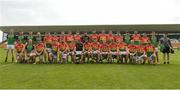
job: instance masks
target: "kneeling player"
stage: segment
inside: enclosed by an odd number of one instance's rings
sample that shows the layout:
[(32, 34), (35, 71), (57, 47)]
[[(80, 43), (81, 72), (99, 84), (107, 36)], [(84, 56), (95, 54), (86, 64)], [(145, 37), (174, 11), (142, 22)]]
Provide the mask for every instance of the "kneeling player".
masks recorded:
[(112, 44), (111, 42), (109, 46), (110, 50), (110, 54), (109, 59), (110, 57), (110, 63), (114, 62), (113, 58), (114, 59), (120, 60), (119, 59), (119, 55), (117, 43), (116, 44), (113, 40)]
[(24, 53), (25, 45), (19, 41), (18, 40), (16, 44), (15, 44), (16, 58), (17, 62), (20, 63), (24, 63), (25, 56)]
[(108, 64), (109, 62), (110, 64), (109, 58), (109, 54), (110, 50), (109, 49), (109, 45), (107, 43), (103, 42), (100, 46), (100, 63), (103, 63), (103, 60), (106, 59)]
[[(44, 48), (45, 50), (45, 45), (41, 42), (39, 42), (35, 47), (36, 59), (34, 64), (39, 63), (45, 63), (44, 58), (45, 52)], [(38, 57), (38, 62), (37, 60)]]
[(36, 54), (34, 50), (34, 44), (33, 46), (31, 38), (28, 42), (28, 43), (25, 47), (26, 51), (25, 55), (26, 53), (25, 57), (27, 58), (25, 58), (28, 64), (29, 63), (34, 63), (35, 62), (35, 58)]
[(137, 62), (138, 64), (142, 64), (143, 63), (144, 65), (147, 57), (145, 49), (145, 46), (143, 45), (138, 45), (137, 48), (137, 56), (136, 54), (137, 58)]
[(156, 59), (155, 51), (155, 47), (149, 43), (146, 47), (146, 51), (147, 57), (149, 64), (155, 64), (156, 63), (155, 60), (156, 62), (155, 57)]
[(81, 63), (83, 63), (83, 52), (82, 54), (83, 48), (83, 44), (80, 42), (76, 42), (75, 53), (75, 62), (76, 64)]

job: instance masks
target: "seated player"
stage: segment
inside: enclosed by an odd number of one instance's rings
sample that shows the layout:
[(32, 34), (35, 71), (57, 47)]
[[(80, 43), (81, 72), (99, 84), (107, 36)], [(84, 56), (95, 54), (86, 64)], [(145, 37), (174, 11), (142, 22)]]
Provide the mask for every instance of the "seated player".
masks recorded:
[(82, 42), (78, 42), (77, 40), (75, 50), (75, 62), (76, 64), (81, 63), (83, 63), (83, 43)]
[(91, 58), (97, 62), (95, 63), (99, 63), (100, 55), (100, 46), (99, 42), (92, 42), (91, 47)]
[(46, 50), (45, 55), (45, 62), (47, 57), (49, 62), (49, 56), (48, 58), (49, 54), (50, 52), (51, 54), (52, 46), (51, 45), (52, 41), (52, 37), (50, 33), (47, 33), (43, 39), (44, 39), (43, 42), (44, 40), (45, 48), (45, 52)]
[(76, 45), (74, 42), (72, 42), (68, 44), (69, 49), (68, 50), (68, 56), (69, 54), (71, 58), (71, 62), (75, 64), (75, 57)]
[[(45, 55), (45, 46), (43, 42), (39, 42), (39, 43), (35, 45), (35, 47), (36, 59), (34, 64), (39, 63), (45, 63), (44, 57)], [(38, 60), (37, 61), (37, 59), (38, 59)]]
[(68, 50), (68, 46), (66, 42), (62, 40), (59, 45), (58, 48), (59, 48), (60, 56), (59, 54), (60, 58), (60, 61), (58, 62), (63, 63), (67, 63)]
[(59, 50), (58, 46), (59, 48), (59, 43), (58, 42), (53, 40), (52, 45), (51, 43), (52, 48), (51, 52), (49, 54), (49, 63), (52, 63), (56, 61), (57, 63), (59, 60), (59, 55), (58, 57), (59, 53)]
[(110, 63), (114, 62), (113, 58), (114, 59), (115, 59), (119, 60), (119, 56), (118, 47), (117, 43), (112, 40), (112, 41), (109, 45), (110, 50), (110, 54), (109, 59), (110, 57)]
[(133, 41), (130, 42), (132, 43), (128, 45), (128, 49), (129, 57), (129, 63), (134, 64), (136, 63), (136, 55), (137, 51), (136, 46), (135, 46)]
[(16, 59), (18, 63), (24, 63), (25, 55), (24, 56), (25, 45), (19, 41), (17, 41), (17, 43), (15, 45)]
[(137, 49), (137, 53), (136, 58), (137, 56), (137, 62), (138, 64), (142, 64), (143, 63), (144, 65), (147, 57), (145, 49), (145, 46), (141, 44), (140, 45), (136, 45)]
[(91, 47), (92, 43), (90, 42), (85, 42), (83, 45), (83, 57), (84, 57), (83, 61), (84, 63), (87, 57), (87, 63), (89, 63), (89, 60), (91, 56), (91, 50), (92, 48)]
[(120, 63), (121, 60), (121, 63), (127, 63), (128, 59), (128, 51), (126, 43), (125, 44), (122, 40), (121, 42), (116, 43), (118, 44), (119, 56), (120, 56), (118, 62), (116, 63)]
[(149, 64), (155, 64), (156, 63), (155, 60), (156, 57), (155, 52), (155, 48), (151, 43), (147, 43), (149, 44), (145, 47), (146, 49), (146, 53)]
[(28, 42), (25, 47), (25, 52), (26, 50), (25, 54), (25, 58), (27, 63), (34, 63), (35, 62), (35, 58), (36, 54), (34, 50), (34, 45), (32, 44), (32, 40), (30, 39), (29, 38)]
[(103, 42), (104, 43), (100, 44), (100, 63), (103, 63), (103, 60), (106, 59), (108, 64), (109, 62), (110, 64), (109, 56), (110, 48), (109, 50), (109, 45), (107, 43)]

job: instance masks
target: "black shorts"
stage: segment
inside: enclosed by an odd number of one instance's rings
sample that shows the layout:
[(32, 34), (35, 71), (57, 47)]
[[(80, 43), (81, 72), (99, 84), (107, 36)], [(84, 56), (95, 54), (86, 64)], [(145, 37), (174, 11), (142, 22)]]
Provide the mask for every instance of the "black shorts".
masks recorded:
[(170, 47), (165, 47), (162, 52), (165, 53), (170, 53)]

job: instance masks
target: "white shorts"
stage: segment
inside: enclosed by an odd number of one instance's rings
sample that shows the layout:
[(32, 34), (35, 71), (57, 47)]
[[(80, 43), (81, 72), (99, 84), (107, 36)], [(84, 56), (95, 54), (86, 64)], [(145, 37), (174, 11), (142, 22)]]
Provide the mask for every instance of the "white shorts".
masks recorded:
[(108, 52), (101, 52), (101, 54), (108, 54)]
[(7, 45), (6, 49), (14, 49), (14, 45)]
[(112, 55), (116, 55), (118, 53), (116, 52), (111, 52)]
[(37, 54), (33, 52), (32, 52), (28, 55), (31, 56), (35, 56)]
[(127, 52), (126, 51), (122, 51), (121, 53), (120, 51), (120, 55), (127, 55)]
[(75, 51), (76, 55), (81, 55), (82, 53), (82, 51), (76, 51), (76, 53)]
[(66, 53), (62, 54), (62, 58), (66, 59), (68, 54), (64, 54)]
[(50, 48), (46, 48), (47, 52), (50, 53), (51, 53), (52, 49)]
[(96, 54), (100, 51), (92, 51), (93, 54)]
[(144, 57), (148, 57), (144, 54), (138, 57), (137, 58), (138, 61), (142, 61)]

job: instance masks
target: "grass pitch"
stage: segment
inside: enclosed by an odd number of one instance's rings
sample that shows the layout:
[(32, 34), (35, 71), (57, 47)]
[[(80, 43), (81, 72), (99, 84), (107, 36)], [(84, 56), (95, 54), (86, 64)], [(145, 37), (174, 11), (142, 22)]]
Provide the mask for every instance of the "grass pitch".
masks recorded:
[[(5, 56), (4, 52), (5, 53), (3, 49), (0, 49), (0, 88), (3, 89), (9, 88), (10, 89), (16, 89), (18, 88), (23, 89), (27, 88), (28, 89), (47, 89), (51, 88), (56, 89), (56, 88), (69, 89), (106, 89), (104, 88), (113, 89), (123, 88), (127, 89), (132, 88), (137, 89), (141, 88), (145, 89), (148, 88), (152, 89), (156, 88), (160, 89), (167, 88), (172, 89), (180, 88), (180, 52), (175, 52), (175, 54), (171, 54), (171, 60), (169, 65), (162, 65), (164, 64), (156, 65), (140, 65), (118, 64), (75, 64), (39, 64), (34, 65), (30, 64), (21, 64), (11, 63), (10, 59), (8, 63), (4, 63)], [(161, 55), (160, 57), (161, 63), (163, 63)]]

